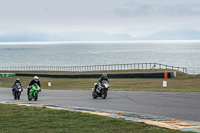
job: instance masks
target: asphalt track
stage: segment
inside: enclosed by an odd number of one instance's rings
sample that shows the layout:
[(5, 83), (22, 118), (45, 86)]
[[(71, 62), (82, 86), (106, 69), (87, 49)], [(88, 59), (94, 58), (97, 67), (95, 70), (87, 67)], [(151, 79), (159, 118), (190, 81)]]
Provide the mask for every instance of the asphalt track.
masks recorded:
[(59, 106), (64, 107), (84, 107), (102, 109), (120, 111), (133, 112), (161, 116), (182, 120), (196, 121), (200, 122), (200, 92), (150, 92), (128, 91), (109, 91), (106, 99), (99, 98), (95, 99), (92, 98), (90, 90), (86, 91), (76, 90), (43, 90), (39, 95), (38, 101), (28, 101), (26, 93), (26, 88), (22, 93), (21, 99), (15, 101), (11, 93), (11, 88), (0, 88), (0, 101), (13, 102), (20, 102), (33, 104), (46, 104)]

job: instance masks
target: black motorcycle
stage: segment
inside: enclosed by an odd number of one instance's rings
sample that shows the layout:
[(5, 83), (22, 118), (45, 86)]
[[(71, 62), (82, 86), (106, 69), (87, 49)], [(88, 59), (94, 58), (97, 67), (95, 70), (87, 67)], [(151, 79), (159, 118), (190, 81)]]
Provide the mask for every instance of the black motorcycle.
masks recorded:
[[(93, 99), (96, 99), (98, 97), (102, 97), (102, 99), (105, 99), (107, 97), (108, 87), (109, 89), (109, 84), (105, 79), (104, 81), (103, 79), (102, 84), (98, 84), (98, 86), (96, 90), (96, 92), (94, 88), (92, 88), (92, 95)], [(97, 84), (98, 83), (93, 84), (96, 86)]]
[(18, 99), (19, 100), (21, 95), (22, 89), (22, 85), (21, 87), (20, 83), (16, 83), (13, 87), (14, 89), (13, 93), (15, 101), (16, 100)]

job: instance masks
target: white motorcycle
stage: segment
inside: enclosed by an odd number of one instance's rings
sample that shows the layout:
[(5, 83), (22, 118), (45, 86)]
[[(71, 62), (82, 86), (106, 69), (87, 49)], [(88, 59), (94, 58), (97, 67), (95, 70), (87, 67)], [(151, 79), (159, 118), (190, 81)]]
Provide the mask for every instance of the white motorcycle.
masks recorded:
[[(98, 97), (102, 97), (102, 99), (105, 99), (107, 96), (108, 89), (110, 85), (109, 84), (105, 79), (104, 81), (103, 79), (102, 84), (98, 84), (98, 86), (96, 89), (96, 92), (94, 88), (92, 88), (92, 95), (93, 99), (96, 99)], [(94, 85), (95, 87), (97, 84), (96, 82)]]

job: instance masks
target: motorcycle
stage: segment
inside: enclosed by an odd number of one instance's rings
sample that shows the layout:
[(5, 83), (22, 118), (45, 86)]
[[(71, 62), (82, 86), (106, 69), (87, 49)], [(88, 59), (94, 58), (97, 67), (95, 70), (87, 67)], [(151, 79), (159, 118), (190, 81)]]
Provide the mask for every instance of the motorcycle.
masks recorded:
[(28, 99), (30, 102), (33, 98), (36, 102), (37, 101), (39, 92), (41, 91), (40, 88), (37, 83), (34, 83), (31, 87), (28, 97)]
[[(108, 87), (109, 89), (109, 84), (105, 79), (104, 81), (103, 79), (102, 84), (98, 84), (98, 86), (96, 89), (96, 92), (94, 88), (92, 88), (92, 95), (93, 99), (96, 99), (98, 97), (102, 97), (102, 99), (105, 99), (107, 97)], [(94, 85), (95, 87), (97, 84), (96, 82)]]
[(16, 101), (17, 99), (20, 100), (20, 98), (22, 90), (23, 90), (21, 85), (19, 84), (21, 83), (17, 83), (13, 86), (14, 90), (13, 92), (14, 98)]

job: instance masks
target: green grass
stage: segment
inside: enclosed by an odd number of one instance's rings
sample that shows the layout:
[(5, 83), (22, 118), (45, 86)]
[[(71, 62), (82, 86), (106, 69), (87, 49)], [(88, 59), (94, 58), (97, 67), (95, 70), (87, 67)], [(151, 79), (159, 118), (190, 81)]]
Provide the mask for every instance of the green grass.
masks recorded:
[[(120, 91), (162, 91), (183, 92), (200, 92), (200, 75), (196, 75), (196, 76), (185, 74), (186, 73), (177, 72), (177, 78), (170, 78), (166, 80), (167, 82), (167, 87), (163, 87), (163, 81), (166, 79), (155, 79), (145, 78), (147, 79), (142, 78), (138, 79), (134, 78), (124, 79), (109, 79), (110, 83), (110, 90)], [(91, 90), (95, 81), (96, 83), (98, 79), (92, 78), (79, 78), (81, 79), (73, 78), (51, 78), (39, 77), (40, 80), (42, 85), (42, 89), (66, 90)], [(20, 78), (22, 82), (23, 86), (23, 88), (26, 88), (29, 83), (33, 78), (34, 77), (19, 77), (13, 76), (15, 77), (0, 77), (0, 87), (6, 87), (11, 88), (11, 87), (14, 82), (16, 78)], [(107, 73), (112, 73), (117, 72), (115, 73), (124, 72), (151, 72), (164, 71), (168, 71), (166, 70), (141, 70), (139, 71), (107, 71)], [(76, 72), (27, 72), (30, 73), (41, 73), (60, 74), (71, 74)], [(78, 72), (81, 73), (103, 73), (101, 72)], [(52, 86), (50, 87), (48, 86), (48, 82), (51, 82)]]
[(54, 110), (45, 108), (20, 106), (16, 105), (4, 104), (0, 104), (0, 131), (2, 133), (59, 133), (88, 133), (92, 132), (99, 133), (178, 133), (181, 131), (170, 130), (144, 124), (130, 121), (126, 121), (121, 119), (116, 118), (112, 118), (101, 116), (77, 112), (73, 112), (60, 110)]

